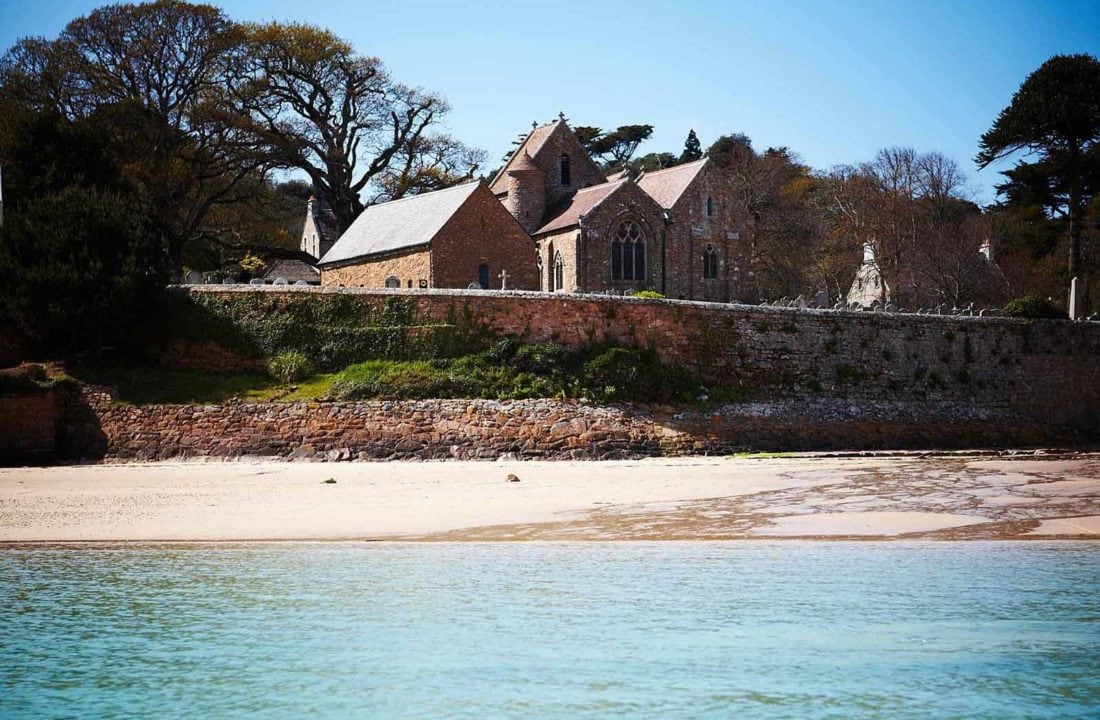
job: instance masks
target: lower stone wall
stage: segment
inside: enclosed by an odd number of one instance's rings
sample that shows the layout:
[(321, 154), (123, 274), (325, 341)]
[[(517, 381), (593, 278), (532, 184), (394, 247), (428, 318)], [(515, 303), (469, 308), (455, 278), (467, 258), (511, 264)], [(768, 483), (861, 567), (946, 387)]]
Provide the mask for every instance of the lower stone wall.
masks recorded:
[(799, 450), (958, 448), (1081, 444), (1082, 438), (1069, 431), (1040, 426), (1013, 415), (953, 404), (920, 404), (898, 403), (859, 407), (828, 400), (762, 402), (680, 412), (667, 408), (599, 407), (571, 401), (533, 400), (503, 402), (480, 400), (375, 401), (340, 403), (232, 403), (206, 406), (156, 405), (137, 407), (111, 405), (109, 395), (85, 390), (85, 402), (96, 422), (83, 421), (66, 434), (69, 455), (82, 456), (80, 442), (89, 443), (83, 457), (125, 460), (159, 460), (188, 457), (228, 458), (254, 456), (306, 460), (387, 460), (492, 459), (509, 454), (521, 459), (608, 459), (729, 453), (744, 450), (794, 451)]
[(59, 399), (55, 390), (45, 390), (40, 392), (0, 397), (0, 465), (48, 460), (56, 456), (58, 448)]

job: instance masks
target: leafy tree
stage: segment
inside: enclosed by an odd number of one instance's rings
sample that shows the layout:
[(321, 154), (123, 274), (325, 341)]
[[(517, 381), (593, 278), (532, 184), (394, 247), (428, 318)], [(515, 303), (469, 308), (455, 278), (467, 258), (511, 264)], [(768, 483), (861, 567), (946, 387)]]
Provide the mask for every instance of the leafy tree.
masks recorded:
[(625, 167), (641, 143), (650, 137), (653, 131), (653, 125), (625, 125), (619, 127), (614, 131), (600, 135), (590, 142), (587, 148), (591, 154), (595, 155), (604, 161), (605, 169), (613, 169)]
[(659, 153), (650, 153), (639, 158), (633, 160), (627, 165), (632, 175), (636, 176), (643, 172), (649, 172), (669, 168), (680, 164), (677, 156), (667, 152), (661, 152)]
[(691, 129), (685, 141), (684, 148), (680, 156), (680, 163), (685, 163), (701, 159), (703, 155), (700, 143), (694, 129)]
[(8, 214), (0, 231), (0, 275), (6, 279), (0, 294), (0, 318), (36, 343), (41, 352), (95, 348), (104, 344), (136, 345), (145, 334), (150, 308), (154, 307), (168, 274), (156, 237), (128, 199), (88, 189), (72, 187), (29, 203), (15, 213)]
[(593, 150), (593, 143), (604, 134), (601, 128), (592, 126), (579, 126), (572, 128), (573, 132), (584, 149), (591, 153)]
[(982, 169), (996, 160), (1023, 153), (1025, 157), (1035, 156), (1038, 160), (1030, 163), (1020, 160), (1014, 169), (1005, 173), (1009, 181), (998, 188), (1009, 200), (1034, 202), (1056, 215), (1064, 215), (1068, 223), (1068, 277), (1081, 275), (1083, 212), (1100, 185), (1100, 62), (1093, 55), (1055, 55), (1028, 76), (988, 131), (982, 135), (977, 162)]
[(0, 105), (105, 130), (112, 156), (131, 195), (137, 199), (177, 273), (187, 248), (207, 235), (205, 220), (213, 207), (239, 200), (243, 184), (263, 172), (264, 164), (251, 150), (251, 133), (239, 122), (240, 112), (228, 90), (231, 66), (238, 57), (241, 37), (235, 25), (216, 7), (168, 0), (145, 4), (122, 4), (103, 7), (69, 23), (56, 40), (24, 39), (6, 53), (0, 63)]
[(743, 133), (736, 133), (719, 137), (707, 150), (707, 156), (720, 166), (729, 167), (747, 164), (755, 155), (751, 139)]
[(346, 229), (366, 206), (363, 194), (373, 192), (373, 200), (398, 198), (407, 193), (448, 186), (472, 178), (482, 157), (451, 138), (431, 134), (450, 110), (443, 98), (395, 83), (378, 59), (356, 53), (350, 44), (330, 32), (312, 25), (271, 23), (246, 27), (246, 47), (238, 92), (265, 147), (267, 160), (276, 167), (305, 171), (319, 196), (330, 203), (341, 230)]

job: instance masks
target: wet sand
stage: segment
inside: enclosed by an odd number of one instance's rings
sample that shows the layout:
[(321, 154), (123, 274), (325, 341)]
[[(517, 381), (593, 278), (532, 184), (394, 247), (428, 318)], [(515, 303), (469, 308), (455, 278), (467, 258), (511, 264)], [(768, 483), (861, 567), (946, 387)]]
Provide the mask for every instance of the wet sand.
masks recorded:
[(167, 463), (0, 469), (0, 543), (49, 542), (301, 540), (429, 540), (452, 541), (571, 540), (706, 540), (776, 538), (947, 539), (1100, 539), (1100, 453), (1000, 456), (799, 456), (776, 458), (678, 458), (612, 462), (492, 462), (307, 464), (262, 461)]

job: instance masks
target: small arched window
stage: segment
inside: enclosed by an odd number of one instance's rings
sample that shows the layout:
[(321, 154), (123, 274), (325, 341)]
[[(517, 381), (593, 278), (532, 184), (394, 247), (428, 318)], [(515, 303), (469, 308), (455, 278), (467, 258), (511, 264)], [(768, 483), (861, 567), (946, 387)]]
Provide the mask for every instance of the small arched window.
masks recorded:
[(554, 289), (561, 290), (564, 285), (564, 264), (562, 255), (560, 251), (556, 253), (554, 261)]
[(712, 196), (707, 196), (705, 204), (705, 211), (706, 217), (713, 217), (715, 213), (715, 204), (714, 200)]
[(541, 253), (536, 255), (536, 265), (538, 276), (538, 286), (541, 291), (544, 287), (543, 277), (544, 265)]
[(564, 186), (571, 186), (571, 175), (570, 158), (568, 154), (562, 154), (560, 157), (559, 164), (561, 183)]
[(632, 221), (623, 221), (616, 229), (611, 241), (611, 273), (613, 281), (644, 281), (646, 277), (646, 248), (644, 236), (639, 225)]
[(386, 288), (400, 288), (401, 286), (400, 280), (395, 276), (390, 276), (385, 279), (384, 284)]
[(713, 280), (718, 278), (719, 255), (716, 247), (712, 244), (707, 244), (703, 252), (703, 277), (707, 280)]

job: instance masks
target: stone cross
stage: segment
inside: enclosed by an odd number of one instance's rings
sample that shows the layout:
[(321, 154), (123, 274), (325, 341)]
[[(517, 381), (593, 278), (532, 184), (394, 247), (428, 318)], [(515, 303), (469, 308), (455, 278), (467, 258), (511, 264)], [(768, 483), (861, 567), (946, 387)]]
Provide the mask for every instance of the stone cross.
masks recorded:
[(501, 287), (502, 291), (507, 289), (507, 282), (508, 274), (506, 270), (502, 269), (499, 275), (502, 283)]

